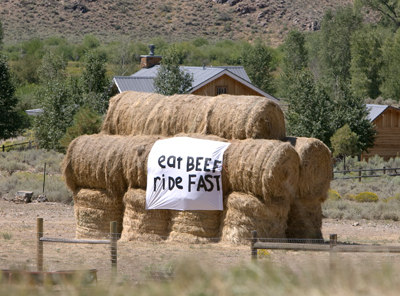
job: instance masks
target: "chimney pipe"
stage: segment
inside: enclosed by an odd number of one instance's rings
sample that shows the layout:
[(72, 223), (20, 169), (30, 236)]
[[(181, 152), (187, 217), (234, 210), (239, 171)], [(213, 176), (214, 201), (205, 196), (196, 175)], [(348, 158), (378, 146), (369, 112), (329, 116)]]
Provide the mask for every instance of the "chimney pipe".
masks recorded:
[(150, 68), (156, 65), (159, 65), (161, 60), (162, 60), (162, 56), (156, 56), (154, 53), (155, 47), (156, 46), (152, 44), (150, 45), (149, 46), (150, 51), (149, 55), (141, 55), (141, 68)]

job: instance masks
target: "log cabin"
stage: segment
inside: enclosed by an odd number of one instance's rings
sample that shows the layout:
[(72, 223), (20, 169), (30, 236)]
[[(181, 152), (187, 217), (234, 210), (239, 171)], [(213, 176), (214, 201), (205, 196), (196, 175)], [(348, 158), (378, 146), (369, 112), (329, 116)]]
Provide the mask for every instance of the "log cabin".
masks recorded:
[(372, 157), (376, 155), (383, 157), (386, 160), (400, 156), (400, 109), (386, 105), (377, 105), (367, 104), (367, 108), (369, 109), (369, 114), (368, 118), (375, 124), (377, 132), (378, 132), (375, 142), (374, 147), (369, 150), (368, 152), (364, 152), (361, 156), (362, 160), (367, 160)]
[[(252, 84), (245, 70), (242, 66), (226, 66), (208, 67), (180, 66), (181, 70), (187, 71), (193, 75), (194, 80), (188, 93), (205, 96), (216, 96), (222, 94), (240, 95), (263, 96), (279, 103), (279, 99), (265, 92)], [(154, 88), (153, 81), (157, 74), (162, 56), (158, 56), (154, 55), (154, 47), (150, 46), (150, 55), (141, 55), (141, 70), (130, 76), (115, 76), (113, 79), (113, 93), (119, 93), (125, 91), (154, 92)]]

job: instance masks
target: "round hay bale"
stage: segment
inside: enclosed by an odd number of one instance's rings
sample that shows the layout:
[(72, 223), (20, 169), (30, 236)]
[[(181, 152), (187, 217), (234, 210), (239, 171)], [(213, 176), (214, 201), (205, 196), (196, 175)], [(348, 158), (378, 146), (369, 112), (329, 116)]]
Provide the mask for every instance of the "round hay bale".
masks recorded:
[(285, 126), (283, 113), (278, 104), (273, 101), (263, 97), (222, 95), (217, 97), (201, 96), (188, 94), (184, 95), (163, 96), (159, 94), (150, 94), (134, 92), (124, 92), (111, 99), (108, 111), (102, 127), (102, 133), (124, 135), (153, 135), (172, 136), (179, 133), (194, 133), (211, 134), (229, 139), (261, 138), (268, 139), (285, 139)]
[(67, 153), (62, 163), (62, 171), (67, 185), (73, 192), (79, 188), (105, 189), (110, 196), (116, 196), (121, 197), (126, 192), (127, 186), (123, 173), (122, 164), (122, 155), (125, 149), (124, 145), (126, 141), (125, 137), (119, 136), (89, 135), (85, 135), (77, 138), (69, 145)]
[(225, 94), (217, 97), (213, 100), (207, 111), (206, 128), (205, 133), (217, 135), (223, 138), (232, 139), (278, 139), (283, 140), (286, 135), (284, 116), (283, 111), (277, 103), (264, 97), (252, 96), (234, 96)]
[(220, 236), (220, 224), (222, 213), (222, 211), (177, 211), (173, 210), (171, 217), (171, 231), (169, 236), (169, 240), (179, 240), (187, 242), (207, 242), (205, 241), (217, 242), (217, 240)]
[(288, 137), (287, 142), (291, 143), (299, 155), (300, 159), (299, 195), (299, 198), (309, 201), (322, 202), (326, 200), (328, 190), (330, 187), (330, 182), (332, 178), (332, 158), (330, 149), (320, 140), (313, 138), (307, 138), (301, 137), (297, 138), (293, 137)]
[(287, 225), (287, 220), (288, 208), (266, 205), (262, 199), (250, 194), (246, 194), (238, 192), (231, 192), (227, 198), (227, 203), (222, 221), (222, 241), (240, 243), (249, 242), (252, 230), (257, 230), (259, 238), (284, 238)]
[(332, 177), (332, 163), (331, 152), (327, 146), (318, 139), (310, 138), (302, 138), (288, 137), (287, 142), (291, 143), (299, 154), (300, 160), (300, 173), (298, 191), (291, 207), (288, 219), (288, 227), (286, 234), (288, 238), (298, 238), (323, 239), (321, 230), (322, 224), (322, 213), (321, 204), (326, 200), (328, 191)]
[(76, 225), (76, 238), (108, 238), (110, 231), (110, 222), (117, 221), (118, 225), (118, 233), (121, 233), (122, 227), (123, 207), (122, 198), (118, 199), (109, 196), (105, 190), (81, 189), (76, 190), (73, 196)]
[(233, 141), (224, 154), (224, 164), (231, 191), (235, 191), (252, 194), (263, 198), (264, 202), (267, 206), (281, 206), (289, 210), (289, 205), (297, 192), (299, 173), (299, 156), (290, 144), (275, 140), (258, 140), (248, 139), (241, 141)]
[(121, 239), (126, 241), (139, 239), (150, 240), (159, 240), (166, 239), (169, 233), (169, 228), (171, 217), (171, 210), (145, 210), (146, 196), (146, 191), (141, 189), (129, 189), (124, 196), (123, 201), (125, 209), (123, 219), (123, 229)]
[(147, 167), (148, 157), (152, 147), (156, 141), (163, 138), (157, 136), (133, 136), (129, 137), (125, 137), (125, 142), (124, 144), (126, 148), (121, 158), (122, 162), (123, 173), (129, 188), (139, 188), (146, 189), (147, 183)]

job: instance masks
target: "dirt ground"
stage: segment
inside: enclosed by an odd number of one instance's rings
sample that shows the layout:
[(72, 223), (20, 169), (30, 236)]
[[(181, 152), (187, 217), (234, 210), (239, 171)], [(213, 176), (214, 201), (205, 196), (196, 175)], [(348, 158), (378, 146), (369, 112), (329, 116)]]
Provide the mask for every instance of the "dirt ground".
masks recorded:
[[(214, 268), (224, 270), (241, 263), (250, 261), (250, 246), (220, 243), (200, 244), (194, 244), (182, 242), (148, 242), (133, 241), (129, 242), (118, 242), (118, 274), (121, 279), (134, 283), (142, 282), (151, 277), (169, 277), (173, 262), (189, 260), (196, 260), (208, 268)], [(0, 269), (21, 269), (36, 270), (36, 254), (37, 250), (36, 231), (36, 220), (39, 216), (44, 219), (44, 236), (52, 237), (75, 238), (75, 223), (73, 206), (56, 203), (41, 203), (21, 204), (0, 200)], [(108, 245), (96, 245), (45, 243), (44, 248), (44, 269), (52, 271), (70, 269), (98, 269), (98, 276), (100, 281), (106, 281), (110, 276), (110, 253)], [(400, 245), (400, 222), (363, 220), (357, 221), (324, 219), (323, 224), (323, 234), (325, 239), (329, 240), (329, 234), (337, 234), (339, 241), (365, 244)], [(329, 254), (312, 252), (278, 251), (269, 251), (262, 254), (262, 260), (269, 260), (276, 264), (295, 270), (318, 264), (323, 268), (329, 268)], [(362, 253), (350, 254), (338, 254), (338, 261), (352, 264), (369, 266), (373, 264), (378, 268), (387, 263), (399, 266), (400, 260), (400, 254), (366, 254)]]

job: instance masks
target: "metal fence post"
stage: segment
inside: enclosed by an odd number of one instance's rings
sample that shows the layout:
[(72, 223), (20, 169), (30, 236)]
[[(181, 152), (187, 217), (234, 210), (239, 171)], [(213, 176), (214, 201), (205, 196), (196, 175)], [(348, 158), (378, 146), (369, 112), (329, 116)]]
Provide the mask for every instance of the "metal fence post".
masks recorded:
[(43, 238), (43, 218), (37, 218), (37, 271), (43, 271), (43, 242), (39, 240), (42, 236)]
[(252, 260), (257, 260), (257, 250), (254, 246), (254, 245), (257, 241), (257, 231), (251, 231), (252, 236), (251, 243), (251, 256)]
[(110, 223), (110, 245), (111, 263), (112, 275), (112, 279), (115, 280), (117, 275), (117, 241), (118, 237), (117, 228), (117, 222), (115, 221), (111, 222)]

